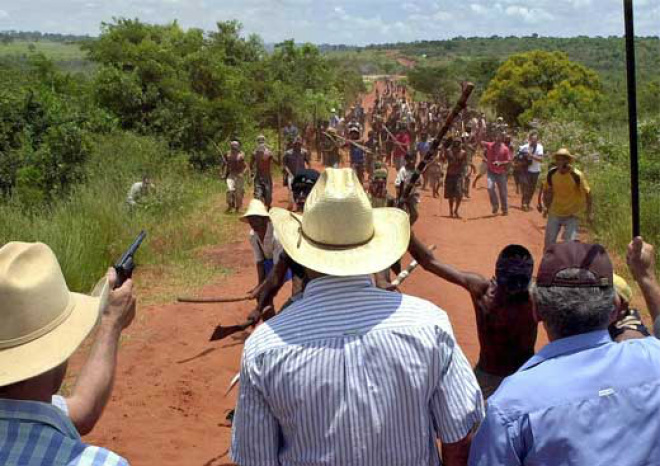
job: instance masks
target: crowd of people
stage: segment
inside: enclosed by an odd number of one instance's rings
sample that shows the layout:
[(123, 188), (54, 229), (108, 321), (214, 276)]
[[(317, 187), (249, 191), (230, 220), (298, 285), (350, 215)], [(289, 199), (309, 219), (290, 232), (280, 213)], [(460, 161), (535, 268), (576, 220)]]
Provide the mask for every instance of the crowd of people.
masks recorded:
[[(558, 150), (544, 176), (545, 153), (536, 131), (515, 151), (502, 121), (488, 122), (484, 114), (467, 110), (454, 125), (462, 129), (448, 136), (435, 155), (431, 138), (448, 112), (442, 104), (410, 103), (405, 86), (387, 80), (370, 113), (357, 104), (345, 118), (337, 113), (312, 133), (287, 125), (282, 177), (289, 190), (287, 209), (273, 206), (272, 152), (261, 135), (249, 161), (235, 140), (226, 162), (227, 210), (241, 211), (248, 167), (254, 182), (254, 196), (240, 219), (247, 224), (258, 279), (249, 294), (258, 302), (252, 321), (264, 320), (246, 342), (241, 363), (240, 386), (233, 422), (231, 457), (239, 465), (559, 465), (654, 465), (660, 449), (652, 439), (660, 433), (660, 285), (656, 277), (655, 249), (638, 237), (630, 243), (626, 256), (629, 272), (640, 289), (654, 327), (648, 330), (639, 310), (633, 309), (633, 288), (615, 272), (610, 256), (603, 246), (575, 241), (581, 211), (592, 216), (592, 199), (586, 177), (575, 166), (576, 157), (567, 149)], [(79, 436), (92, 431), (111, 395), (120, 337), (136, 315), (131, 279), (115, 290), (116, 275), (112, 269), (92, 297), (69, 292), (55, 254), (44, 244), (8, 243), (0, 249), (0, 465), (127, 465), (128, 461), (103, 448), (86, 445)], [(430, 188), (435, 198), (442, 182), (452, 217), (460, 217), (461, 203), (481, 176), (486, 176), (493, 215), (509, 213), (508, 174), (514, 174), (521, 191), (521, 210), (529, 212), (539, 183), (538, 207), (548, 218), (543, 256), (536, 261), (526, 246), (510, 244), (501, 251), (489, 277), (448, 264), (414, 234), (421, 189)], [(407, 252), (428, 272), (467, 291), (475, 311), (480, 354), (472, 368), (455, 337), (449, 314), (430, 301), (401, 293), (391, 275), (401, 272), (400, 260)], [(58, 396), (70, 357), (97, 325), (93, 348), (69, 397)], [(277, 314), (272, 301), (287, 282), (292, 282), (291, 297)], [(550, 341), (536, 353), (539, 323)], [(396, 169), (394, 196), (388, 192), (388, 167)], [(312, 168), (314, 151), (326, 169), (321, 174)], [(420, 181), (416, 174), (421, 159), (427, 168)], [(348, 167), (341, 168), (343, 154), (348, 153)], [(143, 188), (132, 187), (133, 198)], [(556, 241), (563, 226), (563, 242)], [(478, 170), (474, 158), (483, 158)]]

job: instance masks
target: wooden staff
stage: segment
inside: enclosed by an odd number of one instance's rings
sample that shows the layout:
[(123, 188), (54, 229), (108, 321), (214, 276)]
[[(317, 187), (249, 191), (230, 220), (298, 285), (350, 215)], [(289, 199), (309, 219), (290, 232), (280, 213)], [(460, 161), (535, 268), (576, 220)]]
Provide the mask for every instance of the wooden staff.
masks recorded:
[(323, 132), (326, 136), (340, 139), (366, 152), (367, 153), (373, 154), (373, 151), (372, 151), (366, 147), (359, 144), (351, 140), (338, 135), (331, 135), (327, 132)]
[[(400, 273), (397, 277), (391, 284), (394, 287), (399, 287), (414, 271), (420, 264), (414, 259), (405, 270)], [(436, 245), (432, 245), (429, 249), (430, 252), (432, 252), (436, 249)]]
[(396, 203), (397, 207), (402, 207), (410, 196), (414, 187), (419, 179), (422, 173), (433, 158), (435, 153), (440, 147), (442, 141), (451, 128), (455, 119), (462, 110), (467, 107), (467, 102), (475, 87), (473, 83), (467, 82), (464, 87), (461, 97), (447, 117), (445, 122), (433, 141), (432, 145), (426, 156), (420, 161), (415, 171), (412, 175), (409, 181), (401, 190), (401, 194)]
[(178, 297), (177, 301), (181, 303), (206, 303), (204, 304), (213, 303), (227, 303), (242, 302), (251, 300), (256, 298), (249, 295), (243, 295), (245, 296), (227, 297)]

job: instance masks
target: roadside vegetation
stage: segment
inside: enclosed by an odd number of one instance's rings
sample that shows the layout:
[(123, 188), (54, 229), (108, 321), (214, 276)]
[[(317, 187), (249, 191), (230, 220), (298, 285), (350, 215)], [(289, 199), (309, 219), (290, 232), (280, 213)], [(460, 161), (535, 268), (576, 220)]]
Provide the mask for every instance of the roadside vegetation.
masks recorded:
[[(323, 56), (316, 47), (285, 42), (268, 53), (258, 36), (243, 37), (238, 22), (219, 23), (216, 31), (184, 30), (176, 24), (152, 25), (135, 20), (119, 19), (103, 26), (101, 37), (81, 45), (88, 66), (85, 72), (72, 73), (59, 66), (61, 47), (78, 47), (70, 44), (37, 42), (24, 53), (16, 40), (0, 46), (0, 217), (0, 244), (13, 240), (46, 242), (56, 251), (71, 289), (87, 292), (143, 228), (150, 236), (140, 253), (141, 279), (157, 285), (161, 299), (189, 286), (198, 286), (223, 271), (221, 265), (200, 262), (205, 248), (234, 238), (236, 223), (222, 213), (224, 185), (218, 178), (219, 148), (226, 151), (230, 138), (240, 138), (248, 155), (258, 134), (264, 132), (274, 146), (278, 124), (293, 120), (301, 127), (315, 116), (326, 117), (331, 107), (349, 105), (365, 87), (358, 71)], [(156, 186), (137, 209), (130, 210), (125, 202), (129, 187), (147, 173)], [(20, 53), (3, 53), (14, 47)]]

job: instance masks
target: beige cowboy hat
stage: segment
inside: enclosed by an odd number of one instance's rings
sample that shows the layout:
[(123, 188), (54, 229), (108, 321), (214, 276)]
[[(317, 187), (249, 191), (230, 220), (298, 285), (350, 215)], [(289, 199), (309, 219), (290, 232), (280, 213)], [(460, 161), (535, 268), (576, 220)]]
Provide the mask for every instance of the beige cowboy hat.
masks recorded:
[(44, 244), (11, 242), (0, 249), (0, 386), (6, 386), (33, 378), (59, 366), (68, 360), (96, 325), (109, 292), (107, 281), (99, 289), (99, 297), (93, 297), (70, 292), (56, 257), (52, 250)]
[(335, 276), (349, 276), (375, 273), (386, 269), (402, 257), (408, 247), (410, 236), (409, 216), (401, 210), (393, 208), (372, 208), (368, 198), (354, 171), (348, 168), (340, 169), (327, 168), (321, 176), (307, 199), (303, 216), (297, 215), (280, 208), (272, 208), (270, 214), (277, 236), (287, 254), (296, 262), (314, 271)]
[(572, 160), (576, 160), (576, 156), (572, 154), (571, 153), (567, 148), (561, 148), (556, 152), (554, 153), (554, 157), (555, 159), (560, 156), (566, 157)]
[(258, 199), (252, 199), (249, 204), (247, 210), (244, 214), (240, 219), (241, 222), (248, 223), (248, 217), (254, 217), (252, 216), (261, 217), (270, 217), (269, 213), (266, 207), (263, 202)]

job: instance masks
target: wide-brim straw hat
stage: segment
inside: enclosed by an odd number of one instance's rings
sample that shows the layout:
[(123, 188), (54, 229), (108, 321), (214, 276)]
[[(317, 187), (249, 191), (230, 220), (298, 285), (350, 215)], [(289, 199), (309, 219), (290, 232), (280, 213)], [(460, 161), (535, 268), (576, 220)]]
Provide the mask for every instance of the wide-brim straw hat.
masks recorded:
[(561, 148), (556, 152), (555, 152), (554, 156), (555, 160), (556, 158), (561, 156), (566, 157), (572, 160), (576, 160), (576, 156), (571, 153), (567, 148)]
[(270, 217), (269, 213), (266, 207), (263, 202), (257, 199), (252, 199), (249, 204), (247, 210), (244, 214), (239, 220), (247, 224), (249, 217)]
[(270, 213), (277, 237), (287, 254), (296, 262), (316, 272), (336, 276), (348, 276), (377, 273), (388, 268), (403, 256), (408, 247), (410, 236), (409, 215), (397, 208), (373, 208), (358, 178), (352, 169), (336, 169), (328, 168), (321, 176), (306, 201), (304, 212), (301, 216), (280, 208), (273, 208)]
[(11, 242), (0, 249), (0, 387), (24, 381), (45, 373), (61, 365), (68, 360), (89, 334), (98, 322), (101, 310), (105, 305), (109, 291), (107, 280), (98, 287), (98, 296), (89, 296), (70, 292), (67, 286), (57, 259), (49, 247), (40, 243), (25, 243)]

